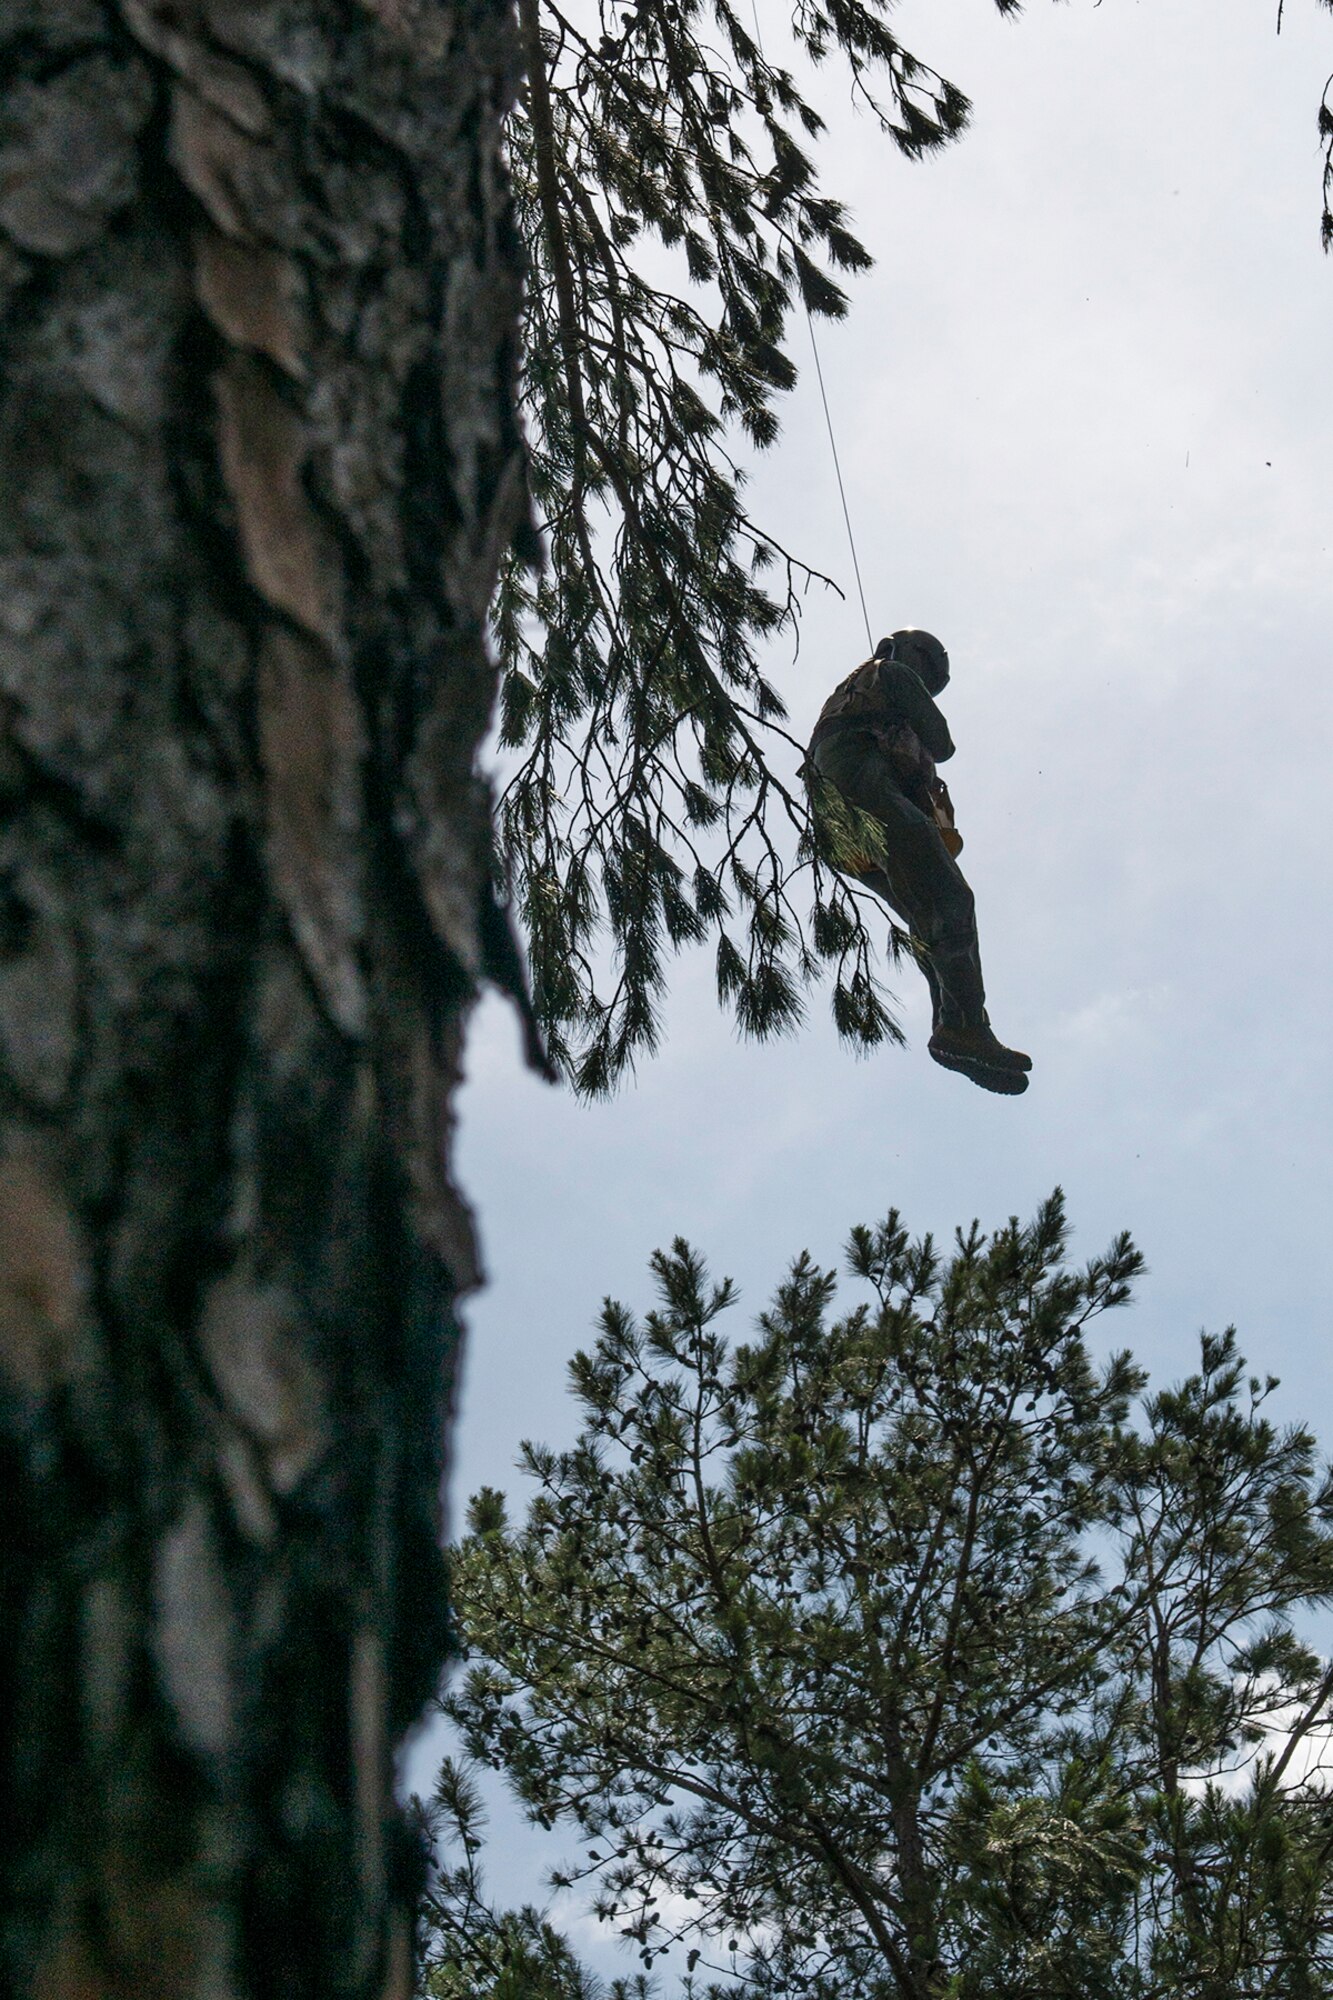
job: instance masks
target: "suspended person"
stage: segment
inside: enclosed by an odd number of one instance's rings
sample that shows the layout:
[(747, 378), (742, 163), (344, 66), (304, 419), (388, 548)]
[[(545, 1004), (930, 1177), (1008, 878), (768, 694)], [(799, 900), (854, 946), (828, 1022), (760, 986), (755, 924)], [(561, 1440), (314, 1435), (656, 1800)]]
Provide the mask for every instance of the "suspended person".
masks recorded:
[(985, 1005), (973, 895), (954, 857), (962, 843), (953, 828), (952, 806), (935, 766), (955, 754), (947, 724), (935, 701), (949, 681), (949, 656), (940, 641), (927, 631), (904, 629), (881, 641), (872, 658), (841, 682), (822, 709), (809, 746), (808, 764), (852, 806), (875, 817), (883, 830), (885, 861), (855, 871), (905, 922), (931, 993), (933, 1020), (929, 1051), (935, 1061), (995, 1093), (1017, 1095), (1027, 1089), (1031, 1058), (1002, 1044), (991, 1031)]

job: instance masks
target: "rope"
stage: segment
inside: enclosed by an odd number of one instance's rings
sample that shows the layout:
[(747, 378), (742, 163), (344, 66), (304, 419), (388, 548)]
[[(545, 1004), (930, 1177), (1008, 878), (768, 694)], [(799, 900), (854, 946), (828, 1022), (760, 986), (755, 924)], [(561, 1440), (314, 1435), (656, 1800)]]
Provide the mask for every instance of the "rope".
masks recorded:
[(807, 304), (806, 313), (816, 370), (852, 561), (869, 647), (873, 653), (875, 643), (872, 633), (837, 447), (825, 386), (812, 316)]
[[(803, 295), (803, 301), (818, 383), (853, 568), (869, 647), (873, 652), (874, 643), (836, 439), (823, 373), (812, 312)], [(761, 56), (765, 53), (756, 0), (751, 0), (757, 42)]]

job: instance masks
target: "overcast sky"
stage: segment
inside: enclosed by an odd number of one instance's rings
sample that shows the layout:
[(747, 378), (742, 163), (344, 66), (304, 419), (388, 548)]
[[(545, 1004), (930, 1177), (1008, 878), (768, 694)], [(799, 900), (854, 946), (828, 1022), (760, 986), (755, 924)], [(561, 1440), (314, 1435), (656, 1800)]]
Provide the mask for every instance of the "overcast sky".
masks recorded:
[[(988, 0), (905, 0), (894, 20), (906, 43), (973, 97), (972, 129), (941, 157), (909, 165), (849, 103), (831, 63), (816, 97), (833, 121), (820, 167), (877, 260), (844, 324), (819, 336), (874, 630), (924, 624), (945, 639), (955, 676), (943, 702), (959, 751), (950, 769), (996, 1030), (1035, 1059), (1026, 1097), (992, 1098), (928, 1061), (925, 988), (911, 967), (897, 977), (911, 1047), (858, 1060), (838, 1042), (821, 996), (797, 1039), (759, 1047), (740, 1043), (714, 1004), (710, 954), (679, 964), (661, 1053), (613, 1103), (584, 1107), (521, 1070), (514, 1024), (498, 1001), (483, 1006), (471, 1038), (457, 1164), (479, 1214), (489, 1288), (472, 1304), (453, 1493), (519, 1484), (511, 1468), (521, 1436), (562, 1445), (573, 1431), (563, 1371), (606, 1293), (646, 1306), (648, 1253), (682, 1232), (742, 1286), (737, 1338), (799, 1249), (833, 1262), (851, 1226), (897, 1205), (915, 1230), (1024, 1215), (1059, 1181), (1085, 1256), (1129, 1226), (1151, 1265), (1137, 1307), (1102, 1326), (1106, 1344), (1131, 1344), (1160, 1382), (1191, 1367), (1199, 1328), (1236, 1322), (1251, 1362), (1282, 1376), (1281, 1413), (1309, 1418), (1333, 1448), (1330, 1348), (1330, 1005), (1331, 522), (1333, 262), (1319, 252), (1318, 95), (1333, 64), (1333, 16), (1308, 0), (1287, 0), (1280, 39), (1274, 0), (1032, 0), (1019, 21), (1000, 21)], [(786, 404), (783, 441), (754, 470), (755, 513), (789, 545), (851, 586), (846, 547), (813, 371)], [(831, 686), (867, 652), (858, 604), (811, 591), (796, 660), (785, 642), (768, 662), (802, 735)], [(766, 31), (780, 32), (781, 0), (759, 0)]]

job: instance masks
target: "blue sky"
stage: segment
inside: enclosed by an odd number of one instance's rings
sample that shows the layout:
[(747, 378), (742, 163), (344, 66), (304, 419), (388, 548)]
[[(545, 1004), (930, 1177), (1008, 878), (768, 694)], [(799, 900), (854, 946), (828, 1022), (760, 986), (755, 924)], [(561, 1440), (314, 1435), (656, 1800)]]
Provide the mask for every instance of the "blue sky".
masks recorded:
[[(456, 1159), (479, 1218), (489, 1286), (471, 1305), (452, 1494), (507, 1484), (520, 1437), (561, 1445), (573, 1432), (563, 1370), (606, 1293), (644, 1305), (648, 1253), (681, 1232), (741, 1284), (738, 1337), (796, 1252), (834, 1261), (850, 1225), (897, 1205), (917, 1230), (1025, 1214), (1059, 1181), (1085, 1255), (1127, 1225), (1151, 1266), (1136, 1307), (1104, 1327), (1106, 1341), (1131, 1344), (1160, 1381), (1190, 1366), (1199, 1327), (1237, 1323), (1251, 1361), (1282, 1376), (1281, 1413), (1309, 1418), (1333, 1447), (1329, 1210), (1333, 1176), (1329, 910), (1333, 728), (1333, 397), (1328, 382), (1333, 264), (1319, 253), (1318, 93), (1333, 65), (1333, 16), (1308, 0), (1287, 0), (1280, 39), (1268, 0), (1035, 0), (1011, 23), (982, 0), (910, 0), (894, 16), (905, 42), (973, 96), (973, 129), (944, 156), (912, 166), (851, 109), (833, 64), (817, 83), (831, 126), (822, 172), (878, 261), (855, 289), (850, 320), (819, 335), (875, 634), (907, 623), (939, 632), (955, 663), (945, 706), (959, 751), (950, 771), (997, 1031), (1035, 1058), (1027, 1097), (994, 1099), (929, 1063), (924, 987), (909, 967), (896, 979), (911, 1047), (858, 1060), (838, 1043), (820, 995), (800, 1037), (760, 1047), (740, 1043), (715, 1006), (708, 955), (680, 961), (660, 1053), (612, 1103), (585, 1107), (522, 1071), (514, 1023), (496, 1000), (482, 1006), (470, 1042)], [(787, 403), (783, 441), (753, 468), (754, 511), (791, 547), (850, 586), (847, 601), (812, 590), (796, 656), (779, 644), (768, 663), (802, 734), (831, 686), (866, 653), (813, 371)]]

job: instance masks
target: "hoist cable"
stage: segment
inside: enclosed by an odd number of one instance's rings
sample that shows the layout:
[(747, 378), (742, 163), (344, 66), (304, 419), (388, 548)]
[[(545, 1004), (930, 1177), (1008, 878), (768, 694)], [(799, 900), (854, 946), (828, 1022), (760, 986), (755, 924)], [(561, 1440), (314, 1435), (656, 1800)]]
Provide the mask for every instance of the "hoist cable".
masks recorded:
[(873, 652), (874, 644), (848, 505), (815, 333), (813, 319), (807, 304), (806, 313), (818, 381), (855, 577), (869, 646)]

